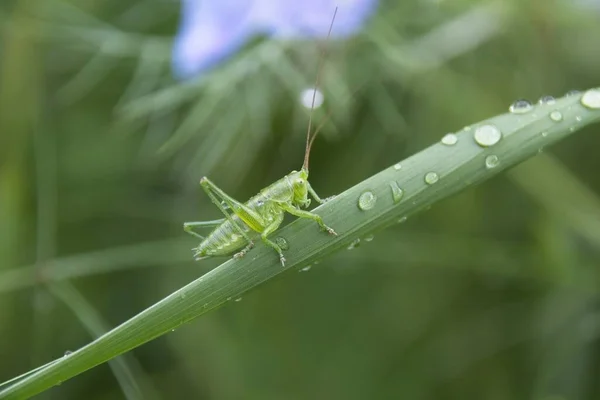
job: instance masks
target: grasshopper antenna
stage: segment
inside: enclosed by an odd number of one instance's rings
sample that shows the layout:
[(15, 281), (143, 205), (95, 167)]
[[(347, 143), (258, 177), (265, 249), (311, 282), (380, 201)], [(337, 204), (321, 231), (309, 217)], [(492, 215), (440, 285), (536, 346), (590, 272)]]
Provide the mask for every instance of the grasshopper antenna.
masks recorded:
[[(320, 129), (317, 129), (311, 138), (312, 121), (317, 89), (319, 85), (319, 81), (324, 60), (326, 50), (325, 45), (322, 49), (318, 66), (315, 84), (313, 90), (312, 100), (310, 109), (308, 127), (307, 131), (306, 144), (305, 155), (303, 164), (302, 169), (308, 172), (309, 168), (309, 161), (310, 151), (313, 143)], [(337, 12), (338, 8), (336, 5), (334, 12), (326, 39), (326, 43), (329, 40), (332, 30), (335, 19)]]

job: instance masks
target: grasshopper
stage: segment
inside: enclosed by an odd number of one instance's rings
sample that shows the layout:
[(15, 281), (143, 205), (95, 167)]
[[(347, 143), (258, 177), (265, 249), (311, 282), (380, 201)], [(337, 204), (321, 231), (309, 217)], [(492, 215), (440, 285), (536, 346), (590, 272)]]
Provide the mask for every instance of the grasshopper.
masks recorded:
[[(201, 177), (200, 186), (226, 218), (210, 221), (187, 222), (183, 224), (184, 231), (200, 239), (199, 245), (193, 249), (195, 259), (199, 260), (215, 256), (229, 255), (235, 252), (234, 258), (241, 258), (255, 245), (250, 236), (252, 230), (259, 234), (264, 244), (274, 249), (278, 254), (282, 266), (285, 266), (285, 259), (281, 246), (269, 239), (269, 235), (276, 231), (282, 223), (286, 212), (297, 217), (310, 219), (316, 222), (321, 229), (332, 235), (337, 235), (333, 229), (325, 224), (320, 215), (301, 209), (310, 207), (311, 200), (309, 194), (321, 205), (329, 199), (321, 199), (314, 190), (308, 181), (309, 171), (309, 157), (313, 142), (323, 124), (311, 136), (312, 117), (322, 61), (321, 57), (313, 93), (308, 125), (304, 161), (300, 171), (293, 171), (279, 180), (268, 186), (244, 203), (238, 201), (227, 194), (206, 177)], [(198, 227), (215, 227), (205, 238), (193, 230)], [(329, 38), (337, 12), (336, 7), (327, 37)], [(226, 210), (232, 210), (233, 216)]]

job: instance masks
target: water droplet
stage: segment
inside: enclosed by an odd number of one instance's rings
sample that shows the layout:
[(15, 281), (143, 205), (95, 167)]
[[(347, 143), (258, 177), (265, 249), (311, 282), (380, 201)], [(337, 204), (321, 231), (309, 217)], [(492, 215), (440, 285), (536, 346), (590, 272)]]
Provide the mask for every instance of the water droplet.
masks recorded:
[(225, 300), (229, 301), (233, 298), (231, 297), (227, 297), (227, 299)]
[(600, 89), (591, 89), (587, 91), (586, 91), (582, 97), (581, 100), (581, 104), (586, 107), (590, 109), (600, 109)]
[(374, 238), (374, 235), (372, 234), (370, 234), (366, 236), (363, 240), (367, 242), (371, 242)]
[(493, 125), (488, 124), (477, 127), (474, 134), (474, 139), (480, 146), (485, 147), (493, 146), (500, 141), (502, 137), (502, 133), (498, 128)]
[(550, 119), (556, 122), (562, 121), (563, 117), (561, 112), (557, 110), (553, 110), (549, 115)]
[(468, 132), (469, 131), (471, 130), (471, 126), (465, 126), (463, 129), (463, 130)]
[(309, 264), (308, 266), (304, 267), (299, 270), (299, 272), (306, 272), (310, 271), (311, 267)]
[(544, 137), (547, 137), (548, 136), (548, 132), (546, 131), (544, 131), (540, 134)]
[(556, 103), (556, 99), (552, 96), (544, 96), (540, 98), (538, 102), (541, 105), (551, 105)]
[(401, 217), (397, 222), (400, 224), (403, 223), (407, 221), (407, 217), (405, 216)]
[(485, 164), (486, 168), (490, 169), (494, 168), (498, 166), (500, 162), (498, 156), (494, 155), (488, 155), (485, 160)]
[(347, 248), (347, 250), (352, 250), (360, 245), (360, 239), (355, 239), (355, 240), (351, 242)]
[(441, 143), (448, 146), (452, 146), (456, 144), (458, 141), (458, 137), (456, 134), (452, 133), (447, 133), (449, 134), (444, 135), (441, 140)]
[(73, 352), (69, 350), (66, 350), (64, 353), (64, 357), (66, 357), (70, 356)]
[(434, 172), (428, 172), (425, 176), (425, 182), (428, 184), (435, 184), (437, 181), (438, 183), (439, 178), (438, 174)]
[(400, 163), (398, 163), (394, 165), (393, 168), (398, 171), (399, 169), (400, 171), (402, 167)]
[(315, 260), (313, 264), (316, 265), (320, 263), (320, 261), (319, 260)]
[(274, 240), (277, 245), (283, 250), (287, 250), (289, 249), (289, 245), (287, 241), (282, 237), (276, 237)]
[(402, 198), (405, 192), (401, 189), (396, 181), (390, 181), (389, 184), (390, 187), (392, 192), (392, 195), (394, 203), (398, 203)]
[(565, 95), (565, 97), (570, 97), (578, 94), (581, 92), (578, 90), (572, 90), (568, 91)]
[(239, 297), (237, 298), (233, 301), (238, 302), (242, 301), (242, 297)]
[(324, 96), (322, 92), (317, 89), (310, 88), (302, 91), (300, 95), (300, 101), (303, 106), (308, 109), (312, 108), (313, 100), (314, 95), (314, 109), (318, 108), (322, 105), (324, 100)]
[(179, 293), (179, 297), (182, 299), (185, 299), (186, 295), (186, 293), (182, 291)]
[(375, 205), (377, 198), (373, 192), (369, 191), (364, 191), (360, 196), (358, 200), (358, 206), (361, 210), (366, 211), (372, 209)]
[(532, 110), (533, 109), (533, 105), (527, 100), (523, 99), (519, 99), (514, 102), (510, 105), (509, 110), (511, 113), (518, 114), (523, 114), (528, 112)]
[(579, 115), (575, 117), (575, 119), (577, 122), (581, 122), (583, 119), (583, 117)]

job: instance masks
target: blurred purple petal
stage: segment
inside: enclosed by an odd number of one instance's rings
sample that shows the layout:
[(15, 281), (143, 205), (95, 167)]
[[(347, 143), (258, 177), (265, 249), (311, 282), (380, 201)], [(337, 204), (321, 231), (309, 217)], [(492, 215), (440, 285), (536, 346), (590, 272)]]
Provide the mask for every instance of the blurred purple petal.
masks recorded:
[(283, 0), (182, 0), (182, 22), (173, 48), (173, 66), (176, 76), (183, 78), (190, 78), (212, 67), (238, 50), (255, 34), (262, 33), (272, 36), (291, 38), (325, 38), (328, 32), (336, 5), (339, 5), (331, 37), (344, 37), (357, 33), (362, 27), (365, 21), (375, 10), (378, 0), (305, 0), (301, 1)]
[(367, 18), (375, 11), (378, 0), (305, 0), (296, 2), (285, 1), (286, 5), (281, 9), (279, 14), (266, 23), (275, 36), (309, 38), (326, 38), (336, 6), (338, 9), (330, 37), (346, 37), (357, 33), (363, 26)]
[(238, 50), (252, 33), (254, 28), (248, 12), (252, 6), (251, 2), (235, 0), (204, 1), (200, 0), (182, 0), (182, 19), (179, 31), (173, 47), (173, 66), (175, 75), (181, 78), (190, 78), (202, 71), (212, 67)]

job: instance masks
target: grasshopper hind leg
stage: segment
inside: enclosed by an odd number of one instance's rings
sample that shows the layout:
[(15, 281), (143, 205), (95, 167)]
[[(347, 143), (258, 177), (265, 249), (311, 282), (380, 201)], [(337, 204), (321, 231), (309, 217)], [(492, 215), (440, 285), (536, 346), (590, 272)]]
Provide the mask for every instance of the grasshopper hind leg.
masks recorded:
[(280, 213), (275, 216), (273, 221), (265, 229), (261, 234), (261, 238), (264, 243), (268, 246), (272, 248), (278, 253), (280, 260), (281, 266), (285, 267), (286, 260), (283, 254), (281, 247), (274, 242), (270, 240), (267, 236), (276, 231), (281, 224), (284, 218), (284, 213)]
[(252, 241), (250, 241), (247, 246), (246, 246), (239, 252), (235, 254), (234, 254), (233, 258), (235, 259), (239, 259), (245, 256), (249, 250), (250, 251), (254, 246), (254, 242)]

